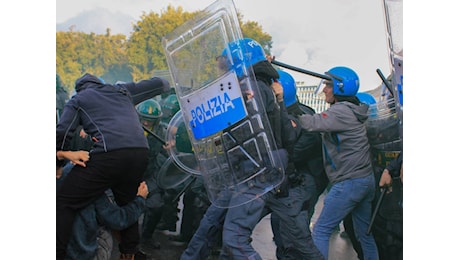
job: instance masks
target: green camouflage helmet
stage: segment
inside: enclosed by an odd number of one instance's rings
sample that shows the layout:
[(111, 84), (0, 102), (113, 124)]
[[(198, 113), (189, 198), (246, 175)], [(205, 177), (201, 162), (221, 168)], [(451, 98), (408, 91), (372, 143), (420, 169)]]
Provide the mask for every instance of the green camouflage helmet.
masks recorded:
[(137, 105), (137, 111), (140, 118), (144, 120), (156, 122), (159, 118), (161, 118), (163, 114), (162, 111), (160, 104), (156, 100), (152, 99), (149, 99), (144, 101)]
[(164, 104), (163, 107), (165, 111), (165, 116), (168, 117), (172, 117), (176, 112), (180, 110), (180, 107), (176, 94), (171, 94), (164, 100)]

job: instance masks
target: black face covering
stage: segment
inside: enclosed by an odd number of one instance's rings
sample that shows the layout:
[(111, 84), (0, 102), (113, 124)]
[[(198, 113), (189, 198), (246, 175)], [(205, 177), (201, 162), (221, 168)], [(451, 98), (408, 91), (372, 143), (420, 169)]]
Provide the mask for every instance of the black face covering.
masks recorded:
[(279, 74), (269, 61), (265, 60), (264, 60), (252, 65), (252, 69), (257, 79), (264, 81), (267, 85), (271, 85), (273, 79), (277, 79), (279, 78)]

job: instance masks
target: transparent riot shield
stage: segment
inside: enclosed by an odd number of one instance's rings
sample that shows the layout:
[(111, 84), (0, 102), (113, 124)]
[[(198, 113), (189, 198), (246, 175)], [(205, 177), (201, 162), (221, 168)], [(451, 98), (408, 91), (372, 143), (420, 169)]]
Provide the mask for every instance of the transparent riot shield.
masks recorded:
[(388, 42), (388, 47), (392, 70), (391, 75), (391, 81), (385, 80), (382, 86), (382, 92), (380, 98), (376, 104), (371, 104), (369, 109), (370, 117), (366, 122), (367, 130), (375, 172), (381, 172), (390, 161), (396, 158), (402, 149), (403, 145), (402, 141), (403, 137), (402, 89), (403, 59), (403, 43), (402, 38), (403, 20), (403, 5), (402, 0), (382, 0), (385, 17), (386, 30)]
[(397, 115), (400, 120), (400, 135), (402, 139), (403, 133), (402, 129), (403, 121), (403, 0), (383, 0), (384, 11), (385, 15), (385, 21), (388, 41), (388, 45), (390, 56), (390, 60), (392, 68), (392, 81), (391, 83), (393, 91), (393, 97), (395, 101), (395, 107)]
[(183, 119), (182, 111), (180, 109), (172, 118), (169, 123), (166, 133), (166, 141), (168, 144), (168, 148), (167, 150), (174, 163), (185, 173), (196, 175), (201, 175), (198, 165), (187, 130), (185, 123)]
[(281, 183), (285, 176), (280, 154), (277, 150), (267, 115), (260, 100), (260, 93), (255, 84), (250, 79), (255, 77), (245, 65), (247, 51), (243, 45), (230, 53), (228, 44), (242, 39), (234, 3), (230, 0), (220, 0), (213, 3), (194, 18), (176, 29), (163, 38), (163, 45), (169, 68), (173, 78), (182, 113), (185, 126), (207, 190), (210, 201), (217, 207), (229, 208), (241, 205), (253, 200), (268, 192)]

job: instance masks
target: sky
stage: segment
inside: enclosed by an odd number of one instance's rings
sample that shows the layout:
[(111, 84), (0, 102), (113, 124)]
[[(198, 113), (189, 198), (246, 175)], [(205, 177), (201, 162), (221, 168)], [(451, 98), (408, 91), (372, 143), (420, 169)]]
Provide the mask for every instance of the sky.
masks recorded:
[[(378, 0), (271, 0), (234, 0), (235, 8), (242, 13), (245, 21), (249, 20), (258, 22), (266, 32), (273, 36), (272, 54), (281, 62), (313, 72), (322, 73), (336, 66), (347, 66), (356, 71), (361, 81), (360, 92), (374, 89), (382, 83), (375, 69), (380, 69), (384, 75), (389, 75), (391, 70), (387, 42), (382, 1)], [(214, 2), (210, 0), (175, 0), (171, 1), (161, 0), (82, 0), (76, 1), (56, 0), (56, 23), (61, 23), (83, 12), (98, 8), (105, 8), (115, 13), (124, 13), (138, 20), (143, 13), (155, 12), (159, 13), (170, 4), (175, 7), (181, 6), (187, 11), (203, 10)], [(303, 81), (307, 84), (317, 84), (320, 79), (308, 75), (291, 71), (287, 71), (298, 81)]]

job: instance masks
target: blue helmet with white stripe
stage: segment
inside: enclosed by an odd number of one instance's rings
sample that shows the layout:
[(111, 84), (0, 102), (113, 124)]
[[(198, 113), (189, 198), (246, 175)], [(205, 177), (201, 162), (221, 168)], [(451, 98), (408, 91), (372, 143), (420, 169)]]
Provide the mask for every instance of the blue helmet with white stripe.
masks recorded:
[(227, 47), (223, 50), (222, 55), (226, 60), (228, 67), (236, 71), (237, 76), (240, 77), (244, 75), (244, 71), (243, 66), (247, 68), (263, 60), (266, 60), (265, 53), (261, 45), (256, 41), (250, 38), (246, 38), (238, 40), (229, 43)]

